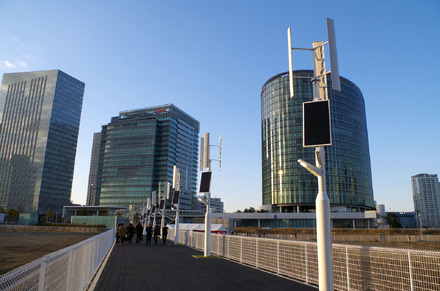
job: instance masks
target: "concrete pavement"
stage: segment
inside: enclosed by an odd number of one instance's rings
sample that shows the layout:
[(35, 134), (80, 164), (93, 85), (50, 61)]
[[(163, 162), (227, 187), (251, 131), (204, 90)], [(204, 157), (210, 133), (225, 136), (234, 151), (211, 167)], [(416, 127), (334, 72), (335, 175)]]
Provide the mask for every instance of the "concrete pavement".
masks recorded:
[(145, 246), (145, 240), (139, 245), (133, 243), (129, 245), (125, 241), (123, 246), (119, 243), (115, 245), (99, 277), (94, 290), (199, 290), (292, 290), (317, 291), (315, 287), (299, 283), (292, 280), (271, 274), (218, 257), (212, 258), (204, 258), (202, 252), (180, 245), (169, 244), (165, 246), (160, 241), (157, 245)]

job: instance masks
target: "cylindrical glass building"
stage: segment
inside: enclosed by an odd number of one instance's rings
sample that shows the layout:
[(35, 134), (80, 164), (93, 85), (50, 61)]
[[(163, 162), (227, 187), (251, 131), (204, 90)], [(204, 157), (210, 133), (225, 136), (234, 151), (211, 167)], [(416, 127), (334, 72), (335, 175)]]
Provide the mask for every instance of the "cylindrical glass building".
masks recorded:
[[(278, 212), (314, 212), (315, 206), (315, 201), (318, 189), (316, 177), (300, 166), (297, 160), (302, 159), (315, 165), (315, 148), (303, 148), (302, 103), (313, 100), (312, 83), (313, 71), (309, 70), (294, 71), (294, 83), (295, 99), (289, 100), (289, 80), (287, 72), (272, 77), (264, 84), (261, 94), (262, 140), (262, 166), (263, 206)], [(363, 211), (374, 208), (370, 160), (364, 99), (360, 89), (350, 81), (341, 77), (341, 93), (328, 89), (331, 113), (332, 145), (326, 147), (326, 180), (327, 194), (330, 200), (332, 211), (345, 212)], [(329, 88), (331, 88), (331, 80), (329, 75), (327, 81)]]

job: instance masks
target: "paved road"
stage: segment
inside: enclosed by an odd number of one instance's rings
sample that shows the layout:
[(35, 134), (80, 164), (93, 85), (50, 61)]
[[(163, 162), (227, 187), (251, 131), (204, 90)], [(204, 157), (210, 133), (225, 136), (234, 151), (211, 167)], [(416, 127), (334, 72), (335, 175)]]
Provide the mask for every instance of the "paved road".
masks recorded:
[[(170, 244), (166, 246), (161, 244), (146, 246), (145, 239), (141, 245), (116, 244), (102, 272), (94, 290), (217, 290), (309, 290), (317, 291), (314, 287), (306, 285), (220, 258), (204, 258), (202, 252), (183, 246)], [(193, 256), (203, 256), (198, 258)]]

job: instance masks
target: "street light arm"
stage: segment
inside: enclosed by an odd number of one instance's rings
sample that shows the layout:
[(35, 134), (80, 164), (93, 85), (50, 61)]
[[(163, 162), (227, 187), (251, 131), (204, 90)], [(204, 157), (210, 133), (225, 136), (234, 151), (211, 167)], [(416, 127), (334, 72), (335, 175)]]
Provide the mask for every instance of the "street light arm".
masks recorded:
[(298, 160), (298, 161), (300, 164), (302, 166), (307, 170), (317, 177), (319, 177), (318, 178), (323, 176), (323, 172), (322, 168), (318, 168), (305, 161), (301, 159)]

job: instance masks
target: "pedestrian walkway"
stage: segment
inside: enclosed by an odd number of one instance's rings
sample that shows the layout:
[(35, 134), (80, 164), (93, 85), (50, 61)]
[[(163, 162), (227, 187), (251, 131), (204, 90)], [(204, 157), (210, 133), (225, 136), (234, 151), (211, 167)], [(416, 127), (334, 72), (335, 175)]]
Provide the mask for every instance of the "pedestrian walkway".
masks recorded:
[(128, 245), (125, 241), (123, 246), (119, 243), (115, 245), (107, 261), (94, 290), (206, 290), (304, 290), (317, 291), (314, 287), (296, 282), (292, 280), (271, 274), (218, 257), (205, 258), (201, 252), (181, 245), (168, 244), (164, 246), (160, 241), (157, 245), (145, 246), (145, 239), (140, 246), (134, 243)]

